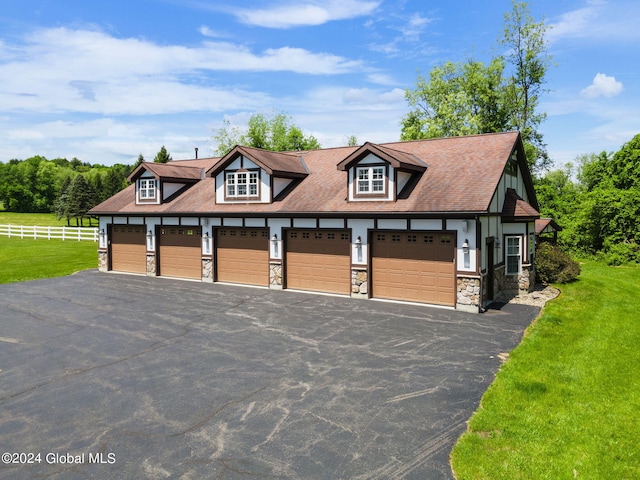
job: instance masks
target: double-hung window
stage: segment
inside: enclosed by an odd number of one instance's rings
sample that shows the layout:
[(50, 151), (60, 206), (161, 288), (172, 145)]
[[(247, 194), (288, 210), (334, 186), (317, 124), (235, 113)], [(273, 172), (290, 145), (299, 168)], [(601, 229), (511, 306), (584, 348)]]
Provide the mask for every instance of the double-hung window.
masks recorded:
[(157, 191), (156, 183), (156, 179), (139, 179), (139, 196), (140, 200), (155, 200)]
[(357, 194), (362, 194), (385, 195), (385, 166), (371, 166), (369, 167), (357, 167), (356, 171), (357, 179)]
[(226, 197), (237, 198), (254, 198), (259, 196), (259, 177), (258, 172), (247, 171), (245, 172), (226, 172)]
[(506, 238), (506, 275), (516, 275), (520, 273), (520, 269), (522, 254), (521, 255), (522, 245), (522, 238), (518, 236), (510, 236)]

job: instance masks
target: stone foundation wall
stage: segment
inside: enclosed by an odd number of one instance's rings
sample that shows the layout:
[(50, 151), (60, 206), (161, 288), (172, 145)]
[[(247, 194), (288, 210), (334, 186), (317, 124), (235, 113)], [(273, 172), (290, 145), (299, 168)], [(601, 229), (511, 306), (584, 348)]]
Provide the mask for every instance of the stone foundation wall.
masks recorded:
[(506, 275), (504, 265), (495, 269), (494, 293), (496, 297), (500, 294), (514, 296), (531, 292), (535, 285), (535, 273), (533, 265), (523, 265), (521, 271), (518, 275)]
[(156, 258), (155, 253), (147, 253), (146, 260), (146, 274), (149, 276), (156, 276), (157, 272), (156, 267)]
[(98, 270), (102, 272), (104, 272), (108, 271), (108, 252), (106, 251), (99, 250), (98, 253)]
[(481, 307), (481, 279), (478, 277), (457, 276), (456, 308), (460, 310), (476, 313), (480, 311)]
[(282, 280), (282, 264), (275, 262), (270, 262), (269, 287), (272, 289), (283, 289)]
[(357, 298), (368, 298), (368, 273), (366, 269), (351, 269), (351, 296)]
[(202, 258), (202, 281), (207, 282), (213, 282), (213, 262), (212, 258)]

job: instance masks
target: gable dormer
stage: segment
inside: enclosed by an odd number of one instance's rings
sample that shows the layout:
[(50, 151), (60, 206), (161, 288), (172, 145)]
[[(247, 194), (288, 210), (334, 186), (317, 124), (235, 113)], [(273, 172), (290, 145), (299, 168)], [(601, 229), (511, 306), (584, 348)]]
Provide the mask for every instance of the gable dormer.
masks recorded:
[(127, 180), (135, 183), (136, 204), (160, 204), (170, 201), (179, 195), (201, 179), (203, 175), (203, 168), (160, 163), (142, 162), (131, 174)]
[(236, 146), (206, 173), (215, 179), (215, 185), (216, 203), (270, 203), (277, 200), (291, 190), (309, 173), (301, 157), (295, 154), (269, 151), (248, 147)]
[(426, 164), (414, 155), (371, 143), (365, 143), (337, 165), (338, 170), (348, 172), (347, 180), (348, 186), (348, 201), (395, 201), (410, 185), (414, 185), (417, 180), (427, 168)]

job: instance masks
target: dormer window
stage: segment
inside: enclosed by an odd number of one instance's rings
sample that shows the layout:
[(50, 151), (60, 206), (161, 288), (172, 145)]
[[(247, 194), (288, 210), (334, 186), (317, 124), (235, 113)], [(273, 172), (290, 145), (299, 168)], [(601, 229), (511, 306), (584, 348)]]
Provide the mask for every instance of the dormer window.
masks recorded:
[(140, 201), (147, 202), (156, 202), (158, 193), (157, 183), (157, 179), (140, 179), (138, 186), (138, 196)]
[(226, 198), (259, 198), (259, 171), (236, 171), (234, 172), (226, 172)]
[(357, 195), (385, 195), (386, 173), (384, 166), (367, 166), (365, 167), (357, 167), (356, 171), (357, 175)]

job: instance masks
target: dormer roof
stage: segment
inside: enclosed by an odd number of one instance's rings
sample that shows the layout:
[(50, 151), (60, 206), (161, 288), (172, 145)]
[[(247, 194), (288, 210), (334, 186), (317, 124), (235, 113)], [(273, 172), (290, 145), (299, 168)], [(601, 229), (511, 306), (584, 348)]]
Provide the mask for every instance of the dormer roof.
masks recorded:
[(360, 147), (336, 165), (339, 171), (345, 171), (358, 162), (370, 154), (372, 154), (387, 162), (397, 169), (422, 172), (427, 169), (427, 164), (412, 153), (402, 151), (385, 146), (367, 142)]
[(149, 162), (143, 162), (128, 176), (127, 181), (131, 182), (135, 181), (146, 172), (152, 174), (156, 179), (166, 181), (177, 181), (191, 183), (198, 181), (203, 178), (203, 168), (194, 166), (186, 166), (178, 164)]
[(505, 221), (524, 221), (537, 219), (540, 217), (540, 213), (532, 206), (517, 194), (515, 190), (510, 187), (507, 191), (502, 211), (502, 216)]
[(223, 157), (212, 167), (206, 173), (207, 176), (215, 176), (240, 156), (244, 156), (263, 169), (270, 175), (278, 177), (293, 178), (298, 178), (307, 176), (309, 172), (300, 154), (291, 152), (277, 152), (242, 146), (235, 146), (228, 154)]

